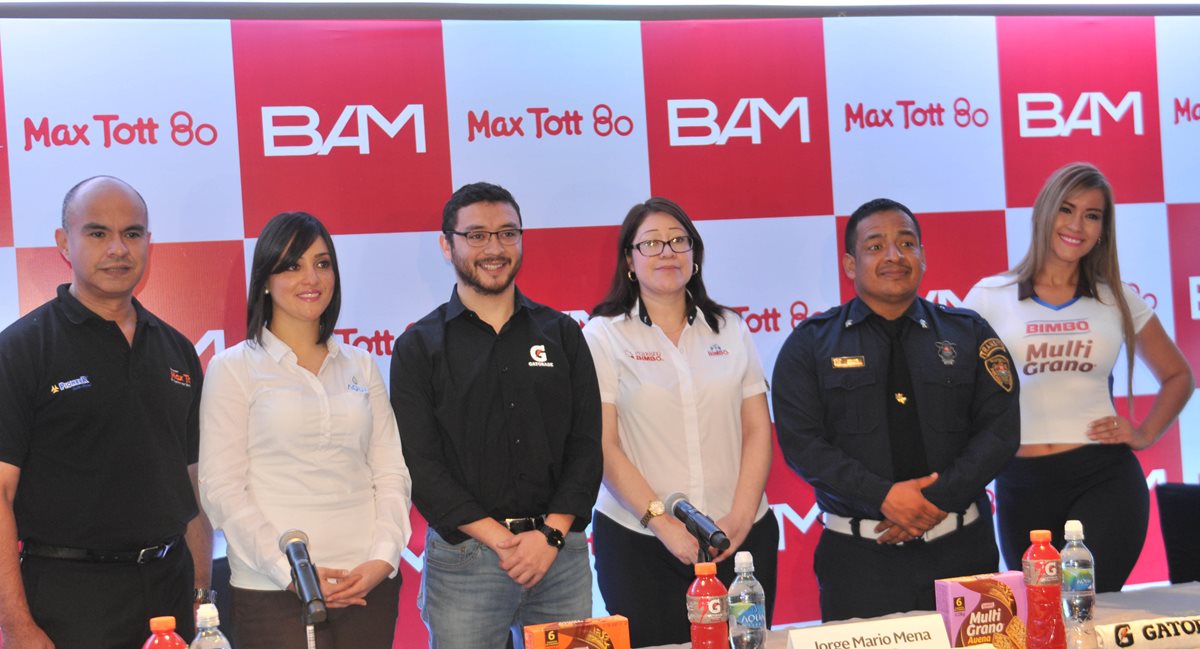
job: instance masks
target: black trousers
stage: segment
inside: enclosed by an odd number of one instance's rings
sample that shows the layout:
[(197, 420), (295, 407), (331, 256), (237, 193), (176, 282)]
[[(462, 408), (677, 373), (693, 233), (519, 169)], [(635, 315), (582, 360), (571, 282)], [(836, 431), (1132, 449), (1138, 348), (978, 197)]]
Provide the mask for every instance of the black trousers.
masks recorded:
[(28, 557), (22, 559), (21, 570), (25, 591), (34, 620), (58, 649), (137, 649), (150, 637), (149, 618), (172, 614), (176, 619), (176, 632), (189, 642), (194, 634), (193, 602), (194, 566), (185, 542), (180, 541), (163, 559), (140, 565), (97, 563)]
[[(237, 649), (307, 649), (306, 628), (301, 619), (302, 608), (299, 598), (292, 591), (268, 591), (244, 589), (233, 587), (231, 591), (236, 636), (230, 640)], [(328, 620), (314, 626), (316, 648), (321, 649), (392, 649), (398, 610), (401, 576), (385, 579), (366, 595), (367, 606), (353, 606), (328, 610)]]
[(1120, 591), (1141, 554), (1147, 532), (1149, 513), (1149, 495), (1142, 467), (1133, 452), (1126, 445), (1087, 445), (1064, 453), (1028, 458), (1014, 458), (997, 479), (997, 509), (1002, 551), (1009, 569), (1020, 569), (1022, 555), (1029, 546), (1029, 530), (1046, 528), (1052, 532), (1054, 547), (1062, 548), (1064, 523), (1071, 519), (1080, 520), (1084, 527), (1085, 543), (1094, 555), (1096, 563), (1096, 588), (1099, 593)]
[[(632, 647), (689, 643), (690, 627), (686, 610), (686, 591), (695, 578), (693, 566), (681, 563), (657, 538), (630, 531), (598, 511), (593, 514), (593, 547), (598, 585), (609, 613), (625, 615), (629, 620)], [(767, 623), (771, 625), (776, 589), (779, 530), (775, 516), (769, 510), (752, 528), (739, 550), (750, 551), (754, 557), (755, 575), (765, 589)], [(718, 577), (727, 587), (735, 577), (733, 557), (718, 563)]]
[(979, 520), (932, 542), (910, 542), (900, 546), (879, 544), (873, 541), (823, 529), (814, 556), (814, 571), (818, 579), (822, 620), (828, 621), (870, 617), (912, 610), (935, 610), (934, 579), (994, 572), (998, 569), (999, 555), (996, 545), (990, 507), (983, 501)]

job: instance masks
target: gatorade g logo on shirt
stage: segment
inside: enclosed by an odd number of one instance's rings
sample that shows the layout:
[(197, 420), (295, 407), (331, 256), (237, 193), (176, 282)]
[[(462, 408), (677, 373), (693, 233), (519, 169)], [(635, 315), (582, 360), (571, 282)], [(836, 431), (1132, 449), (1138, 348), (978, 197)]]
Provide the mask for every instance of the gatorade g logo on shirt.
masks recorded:
[(548, 362), (545, 347), (544, 345), (533, 345), (530, 349), (530, 355), (533, 360), (529, 364), (530, 367), (543, 367), (554, 368), (554, 362)]

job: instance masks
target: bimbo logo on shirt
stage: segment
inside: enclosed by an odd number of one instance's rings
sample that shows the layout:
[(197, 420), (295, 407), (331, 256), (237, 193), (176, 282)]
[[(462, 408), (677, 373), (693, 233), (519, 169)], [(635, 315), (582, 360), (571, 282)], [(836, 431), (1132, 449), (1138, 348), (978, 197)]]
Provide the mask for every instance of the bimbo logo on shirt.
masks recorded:
[(657, 351), (635, 351), (627, 350), (624, 352), (628, 359), (639, 361), (643, 361), (660, 362), (664, 360), (663, 355)]

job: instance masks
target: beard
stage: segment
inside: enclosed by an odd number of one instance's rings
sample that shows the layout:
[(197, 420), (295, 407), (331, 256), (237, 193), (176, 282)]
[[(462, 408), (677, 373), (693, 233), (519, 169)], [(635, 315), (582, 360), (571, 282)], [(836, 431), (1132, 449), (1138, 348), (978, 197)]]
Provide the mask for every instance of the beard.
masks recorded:
[[(453, 263), (459, 282), (480, 294), (489, 296), (502, 294), (512, 285), (523, 261), (523, 255), (519, 253), (515, 257), (509, 256), (501, 256), (483, 257), (473, 260), (469, 260), (454, 256)], [(479, 265), (497, 261), (509, 262), (509, 273), (497, 280), (486, 279), (480, 272)]]

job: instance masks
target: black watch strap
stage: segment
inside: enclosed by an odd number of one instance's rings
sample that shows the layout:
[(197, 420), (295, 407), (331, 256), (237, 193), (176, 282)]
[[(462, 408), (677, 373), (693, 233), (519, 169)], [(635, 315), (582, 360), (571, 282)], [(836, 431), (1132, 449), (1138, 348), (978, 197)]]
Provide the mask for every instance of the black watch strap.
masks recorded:
[(542, 525), (539, 529), (546, 537), (547, 543), (551, 546), (561, 550), (565, 546), (565, 541), (563, 533), (557, 529), (547, 525)]

